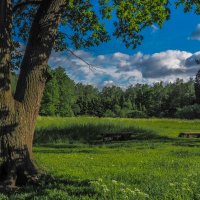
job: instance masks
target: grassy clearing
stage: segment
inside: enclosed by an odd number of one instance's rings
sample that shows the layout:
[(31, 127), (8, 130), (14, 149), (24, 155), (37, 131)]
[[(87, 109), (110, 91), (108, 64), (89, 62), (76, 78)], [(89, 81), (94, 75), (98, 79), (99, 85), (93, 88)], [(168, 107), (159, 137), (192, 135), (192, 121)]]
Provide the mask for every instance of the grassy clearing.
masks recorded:
[(110, 145), (103, 147), (83, 147), (77, 146), (69, 150), (63, 147), (59, 148), (45, 147), (35, 148), (35, 155), (37, 162), (47, 170), (56, 176), (71, 180), (75, 180), (79, 181), (103, 179), (107, 186), (114, 180), (125, 185), (133, 190), (136, 188), (149, 195), (150, 199), (200, 199), (199, 196), (200, 173), (199, 175), (200, 160), (199, 143), (195, 142), (196, 147), (188, 147), (188, 145), (179, 141), (179, 145), (172, 143), (161, 143), (159, 142), (151, 144), (147, 142), (139, 142), (132, 144), (120, 144)]
[(37, 130), (36, 132), (35, 143), (71, 143), (76, 141), (80, 142), (85, 143), (91, 142), (97, 139), (102, 133), (113, 132), (120, 132), (129, 131), (139, 135), (138, 139), (150, 139), (158, 137), (166, 138), (177, 138), (178, 134), (183, 131), (191, 131), (195, 132), (200, 130), (200, 125), (199, 120), (195, 120), (191, 121), (187, 120), (161, 119), (127, 119), (99, 118), (86, 117), (66, 118), (57, 118), (51, 117), (41, 118), (41, 116), (38, 120)]
[[(126, 199), (181, 200), (200, 199), (200, 139), (185, 139), (177, 138), (178, 134), (183, 131), (190, 131), (195, 132), (200, 130), (200, 121), (189, 121), (165, 119), (100, 119), (83, 117), (85, 118), (39, 118), (37, 129), (37, 144), (34, 149), (34, 156), (37, 163), (40, 167), (56, 178), (49, 177), (41, 181), (40, 187), (36, 188), (27, 188), (26, 191), (21, 191), (11, 195), (10, 199), (88, 199)], [(142, 137), (138, 138), (134, 141), (106, 144), (92, 145), (87, 143), (88, 135), (93, 134), (99, 134), (105, 131), (113, 132), (127, 130), (139, 133)], [(48, 144), (49, 141), (57, 137), (59, 143)], [(47, 133), (52, 134), (45, 143), (44, 137)], [(79, 136), (82, 141), (77, 141)], [(45, 144), (39, 144), (40, 141)], [(146, 137), (149, 133), (150, 137)]]
[(101, 138), (101, 135), (106, 133), (125, 132), (131, 132), (135, 134), (139, 139), (158, 137), (154, 130), (149, 129), (141, 127), (137, 124), (136, 126), (133, 122), (129, 120), (124, 119), (124, 120), (108, 118), (95, 118), (87, 117), (83, 118), (78, 118), (38, 118), (38, 124), (36, 132), (35, 140), (34, 140), (36, 144), (47, 143), (72, 143), (76, 142), (87, 143), (93, 143)]

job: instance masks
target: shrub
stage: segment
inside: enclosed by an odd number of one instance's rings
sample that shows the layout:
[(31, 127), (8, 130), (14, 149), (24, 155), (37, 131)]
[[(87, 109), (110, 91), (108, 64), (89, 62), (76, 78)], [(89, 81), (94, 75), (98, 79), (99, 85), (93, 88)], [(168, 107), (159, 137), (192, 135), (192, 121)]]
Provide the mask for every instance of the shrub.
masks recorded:
[(124, 118), (128, 117), (130, 111), (126, 108), (122, 108), (124, 109), (121, 109), (119, 113), (119, 117)]
[(196, 119), (200, 118), (200, 105), (196, 104), (188, 106), (186, 106), (182, 108), (178, 109), (178, 110), (175, 115), (175, 117), (185, 119)]
[(131, 118), (146, 118), (147, 117), (146, 113), (142, 112), (143, 111), (134, 110), (132, 112), (131, 110), (128, 114), (128, 117)]
[(105, 114), (104, 112), (104, 117), (116, 117), (115, 113), (108, 109), (109, 110), (106, 110)]

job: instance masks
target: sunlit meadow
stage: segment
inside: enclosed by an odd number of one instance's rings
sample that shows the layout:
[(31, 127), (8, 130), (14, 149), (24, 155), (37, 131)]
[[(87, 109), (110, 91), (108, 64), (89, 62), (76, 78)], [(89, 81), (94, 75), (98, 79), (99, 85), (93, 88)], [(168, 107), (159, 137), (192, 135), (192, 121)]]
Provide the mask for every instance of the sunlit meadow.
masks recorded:
[[(196, 120), (192, 121), (188, 121), (171, 119), (120, 119), (84, 117), (76, 118), (48, 118), (38, 118), (34, 152), (34, 158), (36, 163), (44, 172), (48, 173), (48, 177), (42, 178), (39, 188), (29, 188), (25, 191), (19, 191), (13, 194), (0, 196), (0, 199), (18, 199), (56, 199), (60, 200), (69, 199), (108, 199), (119, 200), (130, 199), (175, 200), (200, 199), (200, 140), (196, 139), (178, 138), (179, 132), (198, 132), (200, 129), (200, 121)], [(107, 133), (124, 132), (126, 131), (134, 133), (131, 141), (114, 141), (106, 143), (101, 140), (102, 134)]]

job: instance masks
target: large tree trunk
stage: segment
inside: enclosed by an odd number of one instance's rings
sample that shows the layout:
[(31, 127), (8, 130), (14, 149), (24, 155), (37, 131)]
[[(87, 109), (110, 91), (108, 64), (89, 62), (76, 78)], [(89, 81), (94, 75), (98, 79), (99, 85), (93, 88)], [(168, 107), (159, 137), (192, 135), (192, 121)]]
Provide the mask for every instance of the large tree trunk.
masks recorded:
[(1, 157), (0, 164), (0, 182), (4, 184), (13, 186), (26, 184), (28, 180), (31, 180), (38, 172), (32, 161), (32, 145), (36, 121), (46, 81), (48, 77), (47, 70), (47, 63), (54, 43), (62, 8), (66, 0), (43, 0), (34, 19), (30, 33), (28, 42), (22, 63), (18, 82), (14, 98), (11, 93), (10, 80), (10, 59), (11, 42), (12, 8), (10, 0), (1, 0), (0, 3), (0, 149)]

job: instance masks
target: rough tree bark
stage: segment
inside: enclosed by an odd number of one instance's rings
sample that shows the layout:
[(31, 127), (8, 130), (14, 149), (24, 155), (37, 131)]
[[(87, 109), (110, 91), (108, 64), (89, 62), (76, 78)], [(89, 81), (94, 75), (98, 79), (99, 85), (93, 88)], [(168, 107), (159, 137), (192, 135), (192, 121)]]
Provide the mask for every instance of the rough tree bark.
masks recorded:
[(29, 180), (33, 180), (34, 177), (37, 177), (38, 171), (32, 161), (32, 145), (36, 120), (39, 111), (40, 103), (45, 85), (48, 78), (47, 68), (47, 64), (55, 39), (62, 9), (65, 3), (65, 0), (44, 0), (42, 1), (35, 17), (30, 31), (29, 38), (22, 63), (18, 82), (15, 95), (12, 97), (10, 82), (11, 40), (12, 18), (12, 5), (11, 0), (1, 0), (0, 3), (0, 153), (1, 157), (0, 176), (0, 184), (12, 186), (26, 184)]

